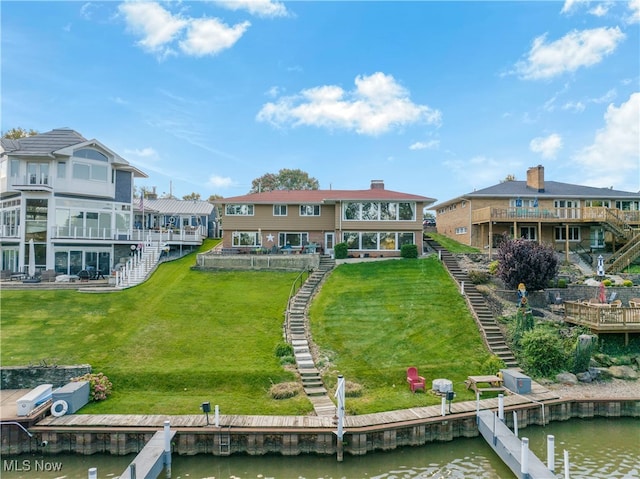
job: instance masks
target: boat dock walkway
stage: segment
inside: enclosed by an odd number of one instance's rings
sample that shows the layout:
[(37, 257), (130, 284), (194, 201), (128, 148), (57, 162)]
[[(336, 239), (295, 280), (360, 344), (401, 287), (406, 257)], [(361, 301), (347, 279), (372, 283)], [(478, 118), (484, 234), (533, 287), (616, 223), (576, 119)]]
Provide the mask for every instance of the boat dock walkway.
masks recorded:
[[(166, 464), (165, 441), (166, 439), (164, 431), (157, 431), (154, 435), (135, 458), (123, 473), (118, 477), (121, 479), (155, 479), (159, 477)], [(169, 434), (170, 440), (175, 436), (176, 431), (172, 430)], [(170, 469), (170, 459), (168, 466)]]

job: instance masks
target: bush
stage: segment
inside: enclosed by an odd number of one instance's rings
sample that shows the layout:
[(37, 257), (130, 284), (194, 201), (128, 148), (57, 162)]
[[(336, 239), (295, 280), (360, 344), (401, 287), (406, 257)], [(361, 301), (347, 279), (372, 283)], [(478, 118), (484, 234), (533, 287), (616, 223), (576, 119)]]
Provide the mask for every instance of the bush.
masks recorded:
[(497, 273), (499, 265), (499, 261), (497, 260), (495, 260), (491, 262), (488, 267), (489, 274), (494, 275), (494, 277)]
[(347, 258), (348, 254), (348, 247), (346, 243), (339, 243), (334, 246), (334, 249), (335, 259), (343, 259)]
[(633, 281), (628, 279), (624, 279), (626, 280), (623, 280), (623, 286), (626, 287), (632, 287), (633, 285)]
[(80, 377), (72, 378), (72, 381), (78, 382), (83, 381), (88, 381), (90, 386), (90, 392), (89, 399), (92, 401), (98, 401), (105, 400), (112, 392), (112, 382), (102, 373), (88, 373)]
[(278, 344), (277, 344), (275, 348), (275, 356), (280, 358), (286, 356), (292, 356), (294, 352), (293, 347), (291, 344), (282, 342)]
[(289, 382), (283, 383), (274, 384), (270, 387), (269, 392), (270, 397), (277, 400), (282, 399), (286, 399), (291, 398), (299, 394), (301, 390), (301, 385), (297, 382)]
[(550, 246), (523, 239), (510, 239), (505, 237), (498, 249), (498, 259), (499, 263), (497, 273), (498, 277), (504, 282), (507, 288), (516, 289), (520, 282), (524, 284), (529, 291), (536, 291), (544, 289), (550, 280), (556, 276), (558, 271), (558, 262), (554, 248)]
[(563, 278), (559, 279), (558, 279), (557, 283), (557, 287), (560, 288), (567, 288), (567, 280)]
[(565, 369), (566, 359), (562, 342), (557, 332), (547, 328), (539, 327), (525, 333), (524, 334), (521, 341), (521, 356), (523, 367), (529, 374), (540, 377), (549, 377)]
[(476, 270), (472, 270), (468, 272), (468, 275), (473, 284), (485, 284), (489, 281), (490, 277), (489, 273), (487, 272)]
[(602, 281), (602, 283), (605, 287), (609, 287), (612, 286), (612, 281), (610, 279), (606, 279)]
[(498, 373), (502, 369), (506, 367), (505, 363), (496, 355), (491, 355), (487, 360), (482, 363), (481, 368), (482, 372), (487, 375), (494, 375)]
[(401, 246), (401, 257), (404, 258), (417, 258), (418, 254), (417, 245), (413, 244), (405, 244)]

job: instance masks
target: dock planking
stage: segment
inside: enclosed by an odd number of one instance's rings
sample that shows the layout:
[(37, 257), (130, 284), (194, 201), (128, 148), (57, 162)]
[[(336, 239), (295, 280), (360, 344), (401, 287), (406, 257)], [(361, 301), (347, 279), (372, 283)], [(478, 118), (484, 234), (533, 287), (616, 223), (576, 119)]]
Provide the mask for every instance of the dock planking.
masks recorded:
[[(213, 424), (213, 418), (209, 416), (209, 425), (204, 415), (97, 415), (74, 414), (60, 417), (49, 416), (38, 422), (36, 427), (65, 429), (120, 428), (135, 430), (160, 428), (168, 419), (172, 428), (183, 429), (200, 428), (213, 431), (221, 428), (230, 429), (238, 429), (250, 431), (323, 430), (336, 429), (332, 417), (309, 416), (219, 415), (218, 428)], [(407, 409), (351, 416), (346, 416), (344, 426), (351, 431), (361, 428), (372, 428), (405, 423), (410, 424), (423, 422), (442, 421), (441, 404)], [(510, 408), (557, 400), (559, 396), (536, 383), (532, 383), (532, 393), (524, 395), (508, 394), (503, 395), (504, 408)], [(446, 415), (475, 415), (477, 408), (476, 401), (451, 402), (451, 413), (449, 413), (449, 404), (446, 405)], [(480, 410), (498, 409), (498, 398), (480, 399)]]

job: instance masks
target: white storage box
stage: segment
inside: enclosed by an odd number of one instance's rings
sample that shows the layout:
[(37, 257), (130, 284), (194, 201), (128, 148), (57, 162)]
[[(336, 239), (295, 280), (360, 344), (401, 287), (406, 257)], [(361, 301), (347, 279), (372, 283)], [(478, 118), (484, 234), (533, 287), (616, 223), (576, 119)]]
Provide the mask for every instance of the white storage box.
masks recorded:
[(27, 416), (36, 408), (48, 400), (52, 397), (52, 384), (43, 384), (38, 386), (17, 400), (17, 416)]

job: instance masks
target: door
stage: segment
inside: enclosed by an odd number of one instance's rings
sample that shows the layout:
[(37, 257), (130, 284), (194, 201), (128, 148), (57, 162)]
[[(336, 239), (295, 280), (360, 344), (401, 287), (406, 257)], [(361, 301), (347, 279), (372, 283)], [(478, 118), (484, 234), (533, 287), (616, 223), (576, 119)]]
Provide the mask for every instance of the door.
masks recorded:
[(333, 253), (334, 243), (334, 232), (326, 232), (325, 235), (325, 246), (324, 251), (327, 255)]

